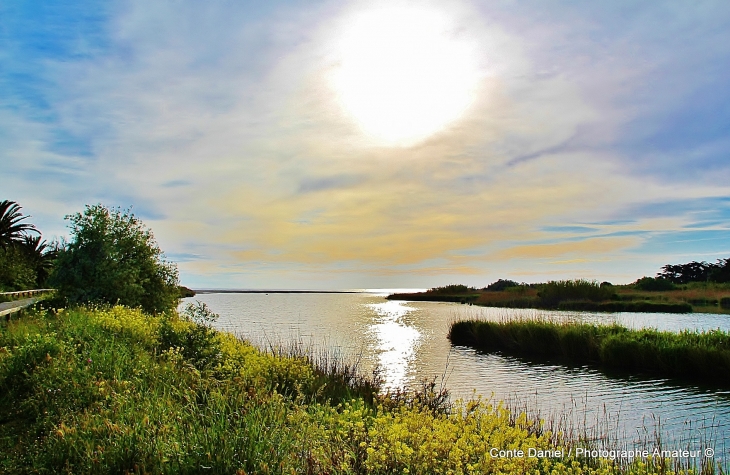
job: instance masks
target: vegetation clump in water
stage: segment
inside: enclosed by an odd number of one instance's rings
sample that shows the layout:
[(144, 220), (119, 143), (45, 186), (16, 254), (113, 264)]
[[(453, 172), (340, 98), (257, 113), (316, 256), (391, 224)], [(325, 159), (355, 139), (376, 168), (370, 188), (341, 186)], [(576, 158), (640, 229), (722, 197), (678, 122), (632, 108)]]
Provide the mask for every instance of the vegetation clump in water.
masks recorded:
[(652, 374), (667, 377), (676, 377), (705, 382), (710, 385), (725, 387), (730, 386), (730, 334), (717, 330), (702, 332), (684, 331), (677, 333), (649, 329), (633, 330), (617, 325), (604, 326), (569, 322), (561, 323), (542, 320), (524, 320), (500, 322), (477, 320), (466, 320), (453, 323), (448, 336), (453, 344), (471, 346), (490, 351), (502, 351), (514, 354), (559, 358), (574, 364), (584, 364), (591, 363), (613, 369)]

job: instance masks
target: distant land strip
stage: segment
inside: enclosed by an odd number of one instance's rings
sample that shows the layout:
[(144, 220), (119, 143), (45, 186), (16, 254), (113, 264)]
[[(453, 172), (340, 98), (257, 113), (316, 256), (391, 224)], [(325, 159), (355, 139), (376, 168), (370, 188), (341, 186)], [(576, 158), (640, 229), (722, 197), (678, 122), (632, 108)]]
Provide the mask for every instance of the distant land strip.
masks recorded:
[(281, 294), (339, 294), (368, 293), (368, 291), (362, 290), (241, 290), (219, 289), (206, 289), (204, 290), (194, 289), (195, 294), (229, 293), (256, 294), (263, 293), (270, 294), (268, 293)]

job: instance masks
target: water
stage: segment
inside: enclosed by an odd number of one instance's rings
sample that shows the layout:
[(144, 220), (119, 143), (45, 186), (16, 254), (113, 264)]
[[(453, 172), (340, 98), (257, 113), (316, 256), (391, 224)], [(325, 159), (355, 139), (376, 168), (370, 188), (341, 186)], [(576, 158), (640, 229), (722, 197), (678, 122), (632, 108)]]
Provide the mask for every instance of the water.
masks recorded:
[(387, 291), (362, 293), (294, 294), (266, 293), (246, 294), (222, 293), (199, 294), (191, 300), (200, 300), (221, 316), (216, 326), (263, 346), (275, 346), (294, 341), (317, 348), (325, 348), (348, 359), (359, 359), (362, 371), (369, 372), (378, 368), (388, 388), (413, 387), (424, 379), (434, 379), (448, 388), (454, 398), (470, 398), (479, 395), (495, 401), (503, 401), (586, 434), (610, 434), (614, 440), (607, 443), (626, 445), (651, 444), (658, 432), (665, 448), (703, 448), (709, 440), (720, 458), (730, 459), (725, 440), (730, 438), (730, 392), (666, 379), (607, 374), (591, 367), (573, 367), (496, 354), (486, 354), (467, 347), (453, 347), (446, 337), (450, 323), (457, 319), (476, 318), (499, 320), (514, 318), (536, 318), (567, 319), (603, 324), (617, 323), (633, 328), (649, 327), (674, 331), (685, 329), (730, 331), (730, 316), (711, 314), (671, 314), (560, 312), (519, 309), (486, 308), (449, 303), (386, 301)]

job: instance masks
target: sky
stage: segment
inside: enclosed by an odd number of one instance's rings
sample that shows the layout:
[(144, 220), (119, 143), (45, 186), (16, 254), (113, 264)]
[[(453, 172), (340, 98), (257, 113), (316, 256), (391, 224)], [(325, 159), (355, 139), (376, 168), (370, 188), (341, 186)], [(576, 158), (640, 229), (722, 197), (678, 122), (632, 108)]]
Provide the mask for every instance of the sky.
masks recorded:
[(168, 259), (178, 264), (182, 284), (195, 288), (303, 289), (422, 288), (461, 283), (482, 287), (500, 278), (528, 282), (580, 278), (624, 284), (658, 272), (663, 265), (730, 257), (730, 4), (721, 0), (692, 2), (455, 0), (427, 1), (159, 1), (11, 0), (0, 3), (0, 198), (18, 202), (47, 239), (69, 236), (65, 217), (95, 203), (130, 209), (151, 229)]

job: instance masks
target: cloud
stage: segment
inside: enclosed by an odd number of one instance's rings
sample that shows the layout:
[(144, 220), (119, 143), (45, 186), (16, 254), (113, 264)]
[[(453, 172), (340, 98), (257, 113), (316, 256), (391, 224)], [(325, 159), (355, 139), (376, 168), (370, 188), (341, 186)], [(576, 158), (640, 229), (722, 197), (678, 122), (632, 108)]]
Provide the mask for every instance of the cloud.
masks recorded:
[(598, 231), (598, 229), (594, 227), (582, 226), (547, 226), (542, 229), (549, 232), (572, 233), (589, 233)]
[(31, 14), (17, 14), (18, 25), (41, 25), (37, 36), (25, 37), (12, 27), (2, 52), (12, 73), (1, 76), (6, 93), (0, 101), (0, 154), (5, 192), (33, 214), (44, 233), (64, 233), (62, 216), (99, 201), (112, 206), (134, 206), (170, 256), (177, 256), (185, 280), (252, 287), (266, 283), (306, 282), (307, 272), (323, 286), (360, 281), (345, 275), (379, 276), (398, 286), (439, 275), (489, 279), (508, 272), (553, 275), (596, 271), (619, 277), (652, 268), (672, 254), (723, 249), (699, 240), (682, 246), (662, 237), (694, 230), (713, 238), (726, 236), (728, 186), (726, 88), (718, 87), (727, 74), (728, 30), (720, 27), (730, 14), (724, 5), (541, 4), (450, 2), (443, 7), (479, 47), (478, 65), (482, 76), (475, 101), (461, 118), (427, 139), (407, 147), (386, 147), (362, 133), (339, 105), (327, 79), (336, 64), (332, 42), (347, 17), (372, 2), (198, 4), (197, 2), (133, 2), (100, 10), (79, 2), (67, 11), (55, 5), (48, 25)]
[[(595, 238), (578, 241), (564, 242), (547, 244), (525, 245), (512, 247), (495, 253), (492, 257), (496, 259), (550, 259), (570, 255), (589, 256), (602, 255), (624, 249), (635, 247), (639, 242), (638, 238), (622, 237), (614, 238)], [(580, 262), (585, 262), (586, 258), (578, 257), (568, 261), (556, 261), (552, 263)]]
[(161, 185), (163, 187), (169, 188), (184, 187), (189, 186), (193, 184), (193, 182), (189, 180), (179, 179), (177, 180), (171, 180), (166, 182)]
[(306, 178), (300, 181), (300, 182), (297, 192), (302, 194), (348, 187), (361, 183), (366, 177), (342, 174), (340, 175), (330, 176), (315, 178)]

